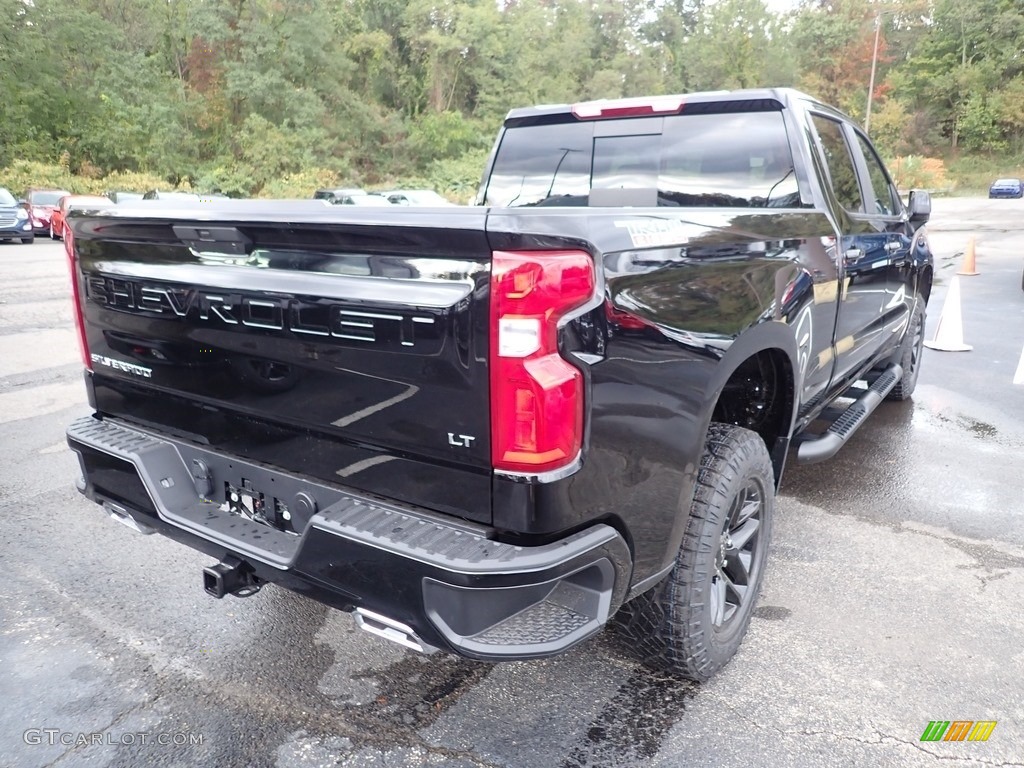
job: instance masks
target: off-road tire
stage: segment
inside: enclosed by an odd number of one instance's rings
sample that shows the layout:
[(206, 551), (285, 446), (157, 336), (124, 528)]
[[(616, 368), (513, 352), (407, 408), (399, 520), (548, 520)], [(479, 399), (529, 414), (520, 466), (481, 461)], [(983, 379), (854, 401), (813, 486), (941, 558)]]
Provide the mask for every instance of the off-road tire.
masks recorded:
[(914, 392), (920, 371), (925, 330), (925, 305), (923, 299), (918, 297), (898, 355), (894, 360), (902, 366), (903, 374), (900, 380), (886, 396), (887, 401), (903, 401), (909, 399)]
[[(660, 584), (626, 604), (617, 614), (614, 622), (626, 648), (648, 666), (699, 682), (708, 680), (732, 659), (746, 633), (764, 574), (774, 506), (774, 474), (769, 454), (761, 437), (755, 432), (734, 425), (712, 423), (709, 429), (685, 533), (672, 570)], [(726, 541), (733, 542), (725, 532), (728, 524), (733, 536), (743, 528), (730, 525), (743, 517), (736, 512), (750, 508), (750, 491), (755, 490), (759, 506), (747, 520), (758, 519), (752, 538), (756, 537), (750, 557), (748, 582), (741, 603), (716, 626), (715, 605), (725, 603), (711, 593), (726, 595), (721, 563), (737, 562), (722, 559)]]

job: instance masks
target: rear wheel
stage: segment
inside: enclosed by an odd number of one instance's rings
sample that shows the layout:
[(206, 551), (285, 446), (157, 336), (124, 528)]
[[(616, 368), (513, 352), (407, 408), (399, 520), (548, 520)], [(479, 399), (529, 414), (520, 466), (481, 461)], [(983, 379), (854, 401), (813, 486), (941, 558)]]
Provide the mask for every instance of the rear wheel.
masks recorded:
[(908, 328), (901, 346), (899, 356), (895, 361), (899, 363), (904, 371), (902, 377), (885, 398), (891, 401), (901, 401), (909, 399), (914, 392), (919, 374), (923, 352), (923, 345), (925, 330), (925, 305), (923, 299), (919, 296), (915, 303)]
[(763, 578), (774, 507), (774, 476), (769, 454), (762, 439), (752, 431), (729, 424), (712, 423), (708, 434), (686, 530), (671, 573), (662, 583), (624, 606), (615, 619), (629, 646), (646, 665), (698, 681), (708, 680), (734, 656), (746, 632)]

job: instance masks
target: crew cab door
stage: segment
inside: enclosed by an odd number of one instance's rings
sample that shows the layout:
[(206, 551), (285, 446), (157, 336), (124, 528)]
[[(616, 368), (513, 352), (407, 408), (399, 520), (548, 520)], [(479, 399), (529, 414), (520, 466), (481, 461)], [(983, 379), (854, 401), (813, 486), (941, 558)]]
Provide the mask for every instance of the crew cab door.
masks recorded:
[(836, 217), (839, 231), (834, 254), (839, 263), (840, 274), (839, 297), (833, 346), (833, 388), (844, 388), (868, 365), (887, 341), (884, 307), (888, 300), (888, 269), (893, 236), (878, 215), (870, 213), (862, 178), (865, 174), (863, 158), (853, 136), (843, 122), (827, 115), (811, 114), (819, 143), (818, 147), (830, 176), (829, 182), (837, 206)]
[(886, 335), (884, 346), (894, 348), (899, 342), (902, 330), (913, 307), (914, 293), (912, 250), (914, 235), (908, 216), (897, 191), (869, 139), (854, 126), (847, 126), (853, 138), (851, 142), (860, 173), (864, 198), (867, 202), (867, 215), (883, 238), (884, 260), (878, 265), (886, 274), (886, 284), (881, 313)]

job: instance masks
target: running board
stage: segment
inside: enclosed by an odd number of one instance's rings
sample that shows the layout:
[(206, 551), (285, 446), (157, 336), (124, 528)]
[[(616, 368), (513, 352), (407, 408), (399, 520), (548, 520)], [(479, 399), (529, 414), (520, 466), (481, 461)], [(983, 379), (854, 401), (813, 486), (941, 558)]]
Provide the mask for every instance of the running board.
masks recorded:
[(836, 454), (876, 408), (882, 403), (886, 395), (893, 389), (903, 376), (903, 369), (899, 364), (893, 364), (880, 374), (862, 395), (839, 415), (823, 434), (800, 442), (797, 451), (797, 458), (800, 464), (811, 464), (827, 460)]

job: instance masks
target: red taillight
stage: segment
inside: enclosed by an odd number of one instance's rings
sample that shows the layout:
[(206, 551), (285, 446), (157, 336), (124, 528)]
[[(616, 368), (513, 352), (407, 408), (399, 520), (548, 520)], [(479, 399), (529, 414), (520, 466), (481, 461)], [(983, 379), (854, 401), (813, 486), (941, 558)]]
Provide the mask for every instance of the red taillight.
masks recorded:
[(584, 251), (496, 252), (492, 256), (490, 326), (491, 444), (494, 469), (524, 473), (538, 473), (560, 468), (576, 459), (582, 443), (583, 421), (583, 374), (558, 354), (558, 321), (592, 299), (595, 291), (595, 273), (592, 258)]
[(677, 114), (682, 111), (684, 104), (683, 96), (669, 96), (631, 99), (603, 100), (578, 103), (572, 106), (572, 114), (578, 119), (602, 119), (632, 117), (667, 114)]
[(74, 249), (73, 236), (70, 228), (65, 226), (64, 243), (71, 283), (74, 316), (80, 352), (83, 364), (87, 370), (93, 371), (91, 358), (86, 335), (79, 278), (77, 268), (77, 259)]

